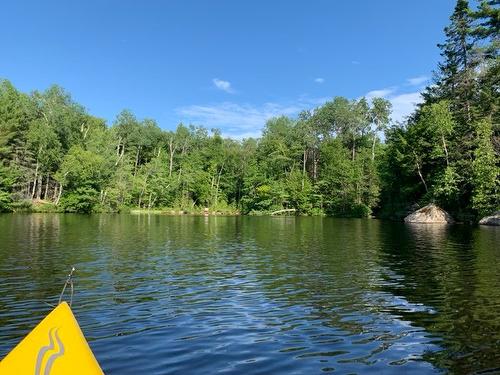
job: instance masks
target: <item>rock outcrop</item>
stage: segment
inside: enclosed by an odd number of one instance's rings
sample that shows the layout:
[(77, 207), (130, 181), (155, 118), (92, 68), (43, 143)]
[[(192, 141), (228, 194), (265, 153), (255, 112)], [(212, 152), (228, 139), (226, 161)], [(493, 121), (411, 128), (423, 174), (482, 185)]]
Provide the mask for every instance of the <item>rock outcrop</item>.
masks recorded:
[(439, 207), (433, 204), (429, 204), (408, 215), (404, 220), (407, 223), (417, 223), (440, 224), (449, 224), (454, 223), (453, 218), (445, 211)]
[(489, 216), (487, 216), (481, 219), (479, 222), (480, 225), (485, 225), (500, 226), (500, 211), (498, 211)]

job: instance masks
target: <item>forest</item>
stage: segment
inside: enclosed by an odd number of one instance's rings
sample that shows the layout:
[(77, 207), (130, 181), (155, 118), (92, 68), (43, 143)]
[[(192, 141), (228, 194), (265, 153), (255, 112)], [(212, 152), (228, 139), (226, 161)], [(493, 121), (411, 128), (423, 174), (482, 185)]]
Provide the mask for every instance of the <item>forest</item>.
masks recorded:
[(488, 0), (471, 9), (467, 0), (458, 0), (439, 47), (442, 58), (434, 73), (433, 81), (422, 94), (424, 100), (403, 123), (391, 121), (391, 103), (384, 98), (356, 99), (336, 97), (320, 106), (301, 113), (295, 118), (285, 117), (272, 118), (266, 123), (260, 138), (237, 140), (223, 137), (218, 129), (209, 130), (201, 126), (179, 124), (174, 131), (164, 130), (152, 119), (138, 119), (131, 111), (123, 110), (111, 124), (90, 114), (61, 87), (54, 85), (46, 90), (23, 94), (6, 79), (0, 82), (0, 211), (80, 212), (121, 212), (138, 209), (195, 213), (207, 208), (212, 212), (259, 215), (287, 209), (298, 215), (327, 215), (343, 217), (377, 217), (399, 219), (416, 206), (434, 202), (460, 220), (473, 221), (500, 208), (500, 63), (498, 53), (500, 42), (500, 0)]

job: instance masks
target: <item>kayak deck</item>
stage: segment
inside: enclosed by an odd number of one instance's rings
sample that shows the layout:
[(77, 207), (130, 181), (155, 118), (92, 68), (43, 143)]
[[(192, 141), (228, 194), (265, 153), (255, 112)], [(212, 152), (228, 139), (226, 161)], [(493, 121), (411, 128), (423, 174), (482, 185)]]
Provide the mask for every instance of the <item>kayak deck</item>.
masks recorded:
[(55, 308), (0, 362), (0, 375), (13, 374), (57, 375), (76, 374), (86, 374), (91, 375), (103, 373), (88, 344), (67, 302), (63, 302)]

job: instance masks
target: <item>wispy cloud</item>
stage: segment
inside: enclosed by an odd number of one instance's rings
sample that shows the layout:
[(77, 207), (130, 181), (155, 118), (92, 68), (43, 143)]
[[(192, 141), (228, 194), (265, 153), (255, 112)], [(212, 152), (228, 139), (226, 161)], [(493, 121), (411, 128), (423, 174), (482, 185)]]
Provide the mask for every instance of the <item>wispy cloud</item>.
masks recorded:
[(325, 82), (325, 79), (320, 77), (316, 78), (314, 80), (315, 83), (321, 84)]
[(409, 92), (404, 92), (397, 86), (396, 86), (370, 91), (364, 95), (368, 100), (370, 100), (376, 97), (381, 97), (386, 99), (392, 103), (392, 112), (391, 116), (394, 121), (402, 122), (415, 110), (416, 105), (422, 102), (423, 100), (419, 91)]
[[(226, 102), (207, 104), (182, 106), (176, 110), (179, 120), (185, 123), (190, 123), (202, 125), (208, 128), (219, 128), (224, 136), (239, 139), (251, 137), (260, 137), (265, 124), (270, 118), (283, 115), (295, 117), (303, 110), (312, 109), (325, 103), (331, 97), (314, 97), (302, 96), (292, 100), (277, 102), (270, 102), (261, 104)], [(417, 77), (406, 80), (399, 85), (369, 91), (364, 95), (369, 101), (375, 97), (384, 97), (392, 103), (392, 120), (397, 121), (402, 121), (414, 111), (416, 105), (422, 101), (422, 97), (415, 86), (409, 87), (408, 82), (415, 81)], [(214, 79), (214, 85), (218, 88), (227, 92), (232, 92), (231, 84), (227, 81)]]
[(232, 87), (230, 82), (228, 81), (217, 78), (214, 78), (212, 81), (215, 87), (220, 90), (224, 91), (228, 93), (234, 93), (234, 91)]
[(226, 136), (234, 138), (257, 137), (261, 135), (261, 131), (267, 120), (273, 117), (282, 115), (291, 116), (297, 115), (303, 109), (309, 108), (310, 104), (305, 101), (288, 104), (266, 103), (262, 105), (238, 104), (230, 102), (226, 102), (209, 105), (193, 105), (179, 108), (177, 112), (183, 121), (221, 129), (222, 133)]
[(423, 99), (420, 92), (411, 92), (409, 93), (404, 93), (392, 96), (387, 99), (391, 102), (393, 108), (392, 117), (394, 121), (404, 121), (409, 115), (413, 113), (417, 105), (423, 101)]
[(376, 97), (381, 97), (386, 98), (392, 94), (397, 90), (397, 87), (389, 87), (391, 88), (387, 88), (375, 90), (370, 91), (363, 96), (369, 100), (370, 100)]
[(351, 63), (351, 64), (356, 65), (360, 65), (361, 63), (360, 62), (356, 60), (352, 60)]
[(425, 83), (429, 80), (429, 77), (423, 75), (421, 76), (414, 77), (407, 79), (407, 83), (412, 86), (419, 86)]

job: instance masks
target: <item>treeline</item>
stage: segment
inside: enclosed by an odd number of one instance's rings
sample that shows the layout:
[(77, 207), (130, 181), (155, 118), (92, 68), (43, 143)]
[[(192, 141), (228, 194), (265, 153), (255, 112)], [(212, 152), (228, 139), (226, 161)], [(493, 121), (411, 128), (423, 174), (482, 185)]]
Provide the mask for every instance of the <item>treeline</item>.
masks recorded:
[(111, 127), (107, 127), (104, 121), (90, 115), (58, 86), (27, 95), (18, 91), (7, 80), (0, 83), (0, 143), (1, 167), (0, 203), (4, 210), (30, 208), (33, 202), (41, 210), (53, 209), (69, 212), (117, 212), (129, 207), (178, 209), (190, 211), (206, 207), (216, 210), (250, 213), (266, 213), (282, 209), (295, 209), (297, 213), (366, 216), (377, 203), (379, 184), (376, 164), (381, 147), (377, 132), (388, 125), (390, 104), (383, 99), (374, 99), (371, 106), (365, 99), (351, 100), (337, 98), (312, 112), (304, 112), (295, 120), (285, 117), (271, 119), (266, 125), (261, 138), (238, 141), (223, 138), (217, 130), (209, 132), (203, 127), (179, 125), (175, 131), (161, 130), (153, 119), (138, 120), (129, 110), (121, 112)]
[(499, 13), (497, 0), (484, 2), (473, 12), (466, 1), (459, 0), (446, 30), (446, 41), (440, 46), (443, 57), (434, 82), (424, 93), (425, 101), (405, 124), (392, 124), (390, 120), (390, 103), (383, 98), (353, 100), (337, 97), (318, 108), (303, 112), (296, 118), (281, 117), (268, 120), (261, 138), (238, 141), (222, 137), (219, 131), (180, 124), (175, 131), (161, 130), (153, 119), (138, 120), (130, 111), (122, 111), (111, 126), (89, 114), (57, 85), (43, 92), (22, 93), (6, 80), (0, 82), (0, 211), (29, 209), (74, 212), (118, 212), (130, 208), (182, 210), (192, 212), (207, 207), (214, 211), (255, 214), (292, 209), (298, 214), (320, 214), (363, 217), (373, 213), (396, 218), (406, 213), (415, 203), (422, 204), (433, 201), (460, 217), (472, 219), (500, 208), (499, 165), (500, 148), (498, 107), (499, 103)]
[(449, 24), (445, 29), (446, 40), (440, 45), (442, 60), (435, 73), (434, 83), (423, 92), (424, 102), (404, 125), (393, 127), (386, 132), (385, 166), (381, 173), (383, 184), (381, 201), (383, 213), (389, 215), (403, 211), (410, 202), (436, 202), (459, 218), (472, 220), (500, 209), (500, 117), (499, 113), (500, 97), (500, 63), (498, 54), (500, 43), (500, 0), (482, 1), (476, 10), (471, 10), (467, 0), (458, 0)]

